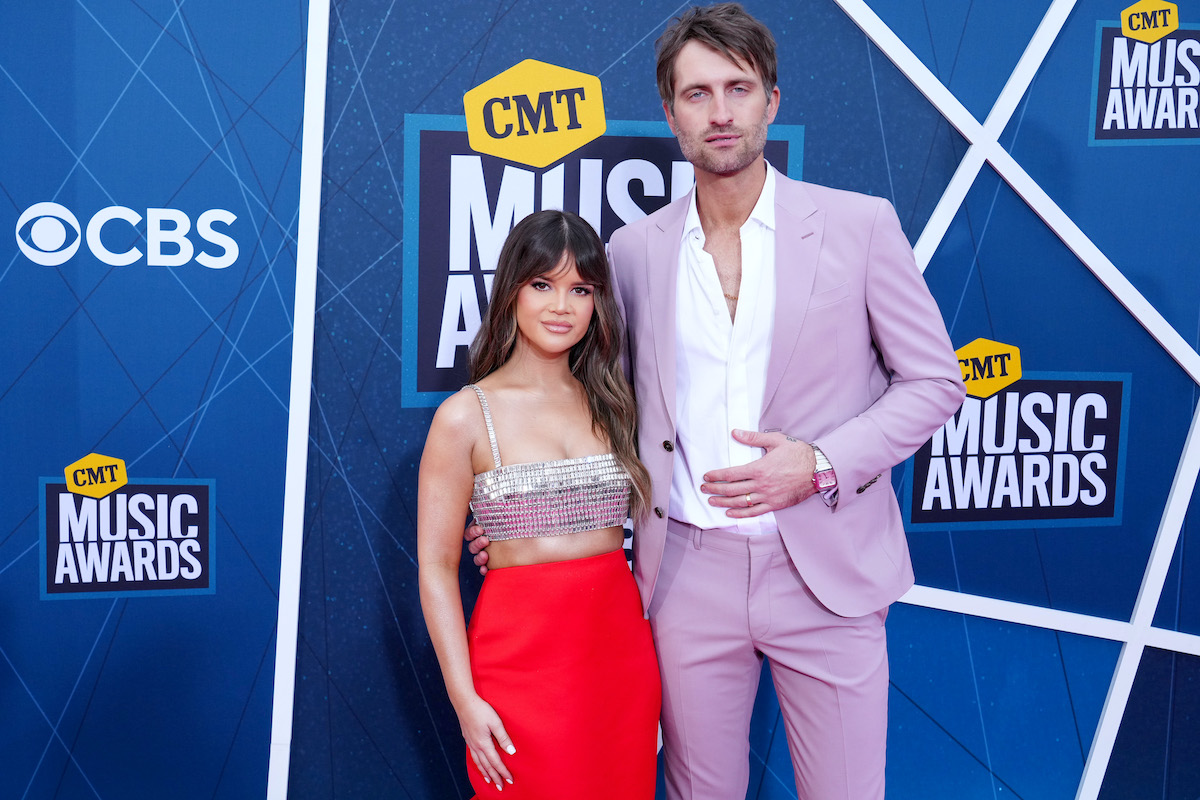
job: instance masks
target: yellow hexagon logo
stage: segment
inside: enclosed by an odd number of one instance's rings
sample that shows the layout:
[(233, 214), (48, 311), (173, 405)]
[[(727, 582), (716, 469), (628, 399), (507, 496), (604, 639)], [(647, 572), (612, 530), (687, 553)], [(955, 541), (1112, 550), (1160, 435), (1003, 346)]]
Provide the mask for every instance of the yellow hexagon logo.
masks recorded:
[(470, 145), (475, 151), (538, 168), (547, 166), (602, 135), (606, 126), (600, 80), (593, 76), (531, 59), (527, 59), (464, 94), (464, 108)]
[(962, 376), (969, 396), (982, 399), (990, 396), (1020, 379), (1022, 374), (1019, 348), (983, 338), (979, 338), (956, 351), (962, 371)]
[(64, 473), (68, 490), (73, 493), (99, 499), (127, 485), (128, 481), (125, 462), (121, 459), (92, 453), (65, 468)]
[(1148, 43), (1153, 43), (1179, 28), (1179, 21), (1177, 5), (1163, 0), (1142, 0), (1122, 11), (1122, 32), (1125, 37)]

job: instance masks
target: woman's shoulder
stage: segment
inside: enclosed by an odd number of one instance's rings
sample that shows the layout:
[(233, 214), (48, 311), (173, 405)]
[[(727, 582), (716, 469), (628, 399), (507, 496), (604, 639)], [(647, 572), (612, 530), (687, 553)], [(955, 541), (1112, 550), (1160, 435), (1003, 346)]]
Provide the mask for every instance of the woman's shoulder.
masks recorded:
[(469, 384), (447, 397), (439, 406), (432, 421), (430, 430), (439, 434), (472, 438), (479, 432), (484, 430), (484, 423), (480, 406), (480, 401), (473, 387)]

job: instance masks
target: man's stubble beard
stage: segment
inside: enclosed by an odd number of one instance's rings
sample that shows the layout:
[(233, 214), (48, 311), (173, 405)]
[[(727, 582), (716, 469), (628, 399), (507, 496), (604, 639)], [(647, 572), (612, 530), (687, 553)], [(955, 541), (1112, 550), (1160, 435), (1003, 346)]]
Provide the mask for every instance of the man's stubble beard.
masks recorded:
[[(765, 109), (762, 119), (752, 129), (744, 130), (731, 126), (724, 128), (709, 128), (698, 136), (677, 133), (677, 139), (685, 159), (697, 169), (715, 175), (728, 175), (737, 173), (754, 163), (764, 151), (768, 130), (767, 113)], [(705, 139), (714, 134), (731, 134), (741, 134), (739, 146), (731, 151), (714, 151), (705, 149)]]

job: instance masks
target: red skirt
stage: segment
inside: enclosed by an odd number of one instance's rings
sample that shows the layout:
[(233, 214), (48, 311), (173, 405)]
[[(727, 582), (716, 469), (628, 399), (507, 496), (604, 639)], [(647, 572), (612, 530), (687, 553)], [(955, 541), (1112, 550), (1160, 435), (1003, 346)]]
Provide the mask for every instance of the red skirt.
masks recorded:
[(501, 754), (515, 781), (500, 792), (483, 778), (467, 754), (468, 773), (478, 797), (511, 800), (652, 800), (655, 792), (657, 729), (661, 700), (660, 680), (649, 624), (643, 617), (638, 591), (621, 549), (601, 556), (488, 571), (467, 631), (475, 690), (498, 714), (516, 749), (516, 755)]

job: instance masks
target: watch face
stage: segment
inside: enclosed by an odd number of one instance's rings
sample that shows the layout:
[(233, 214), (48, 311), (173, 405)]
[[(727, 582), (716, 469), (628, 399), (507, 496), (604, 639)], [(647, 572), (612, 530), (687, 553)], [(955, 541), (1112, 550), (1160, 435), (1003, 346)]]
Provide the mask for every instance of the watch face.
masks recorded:
[(815, 473), (813, 477), (814, 484), (818, 492), (834, 488), (837, 484), (835, 474), (832, 470)]

